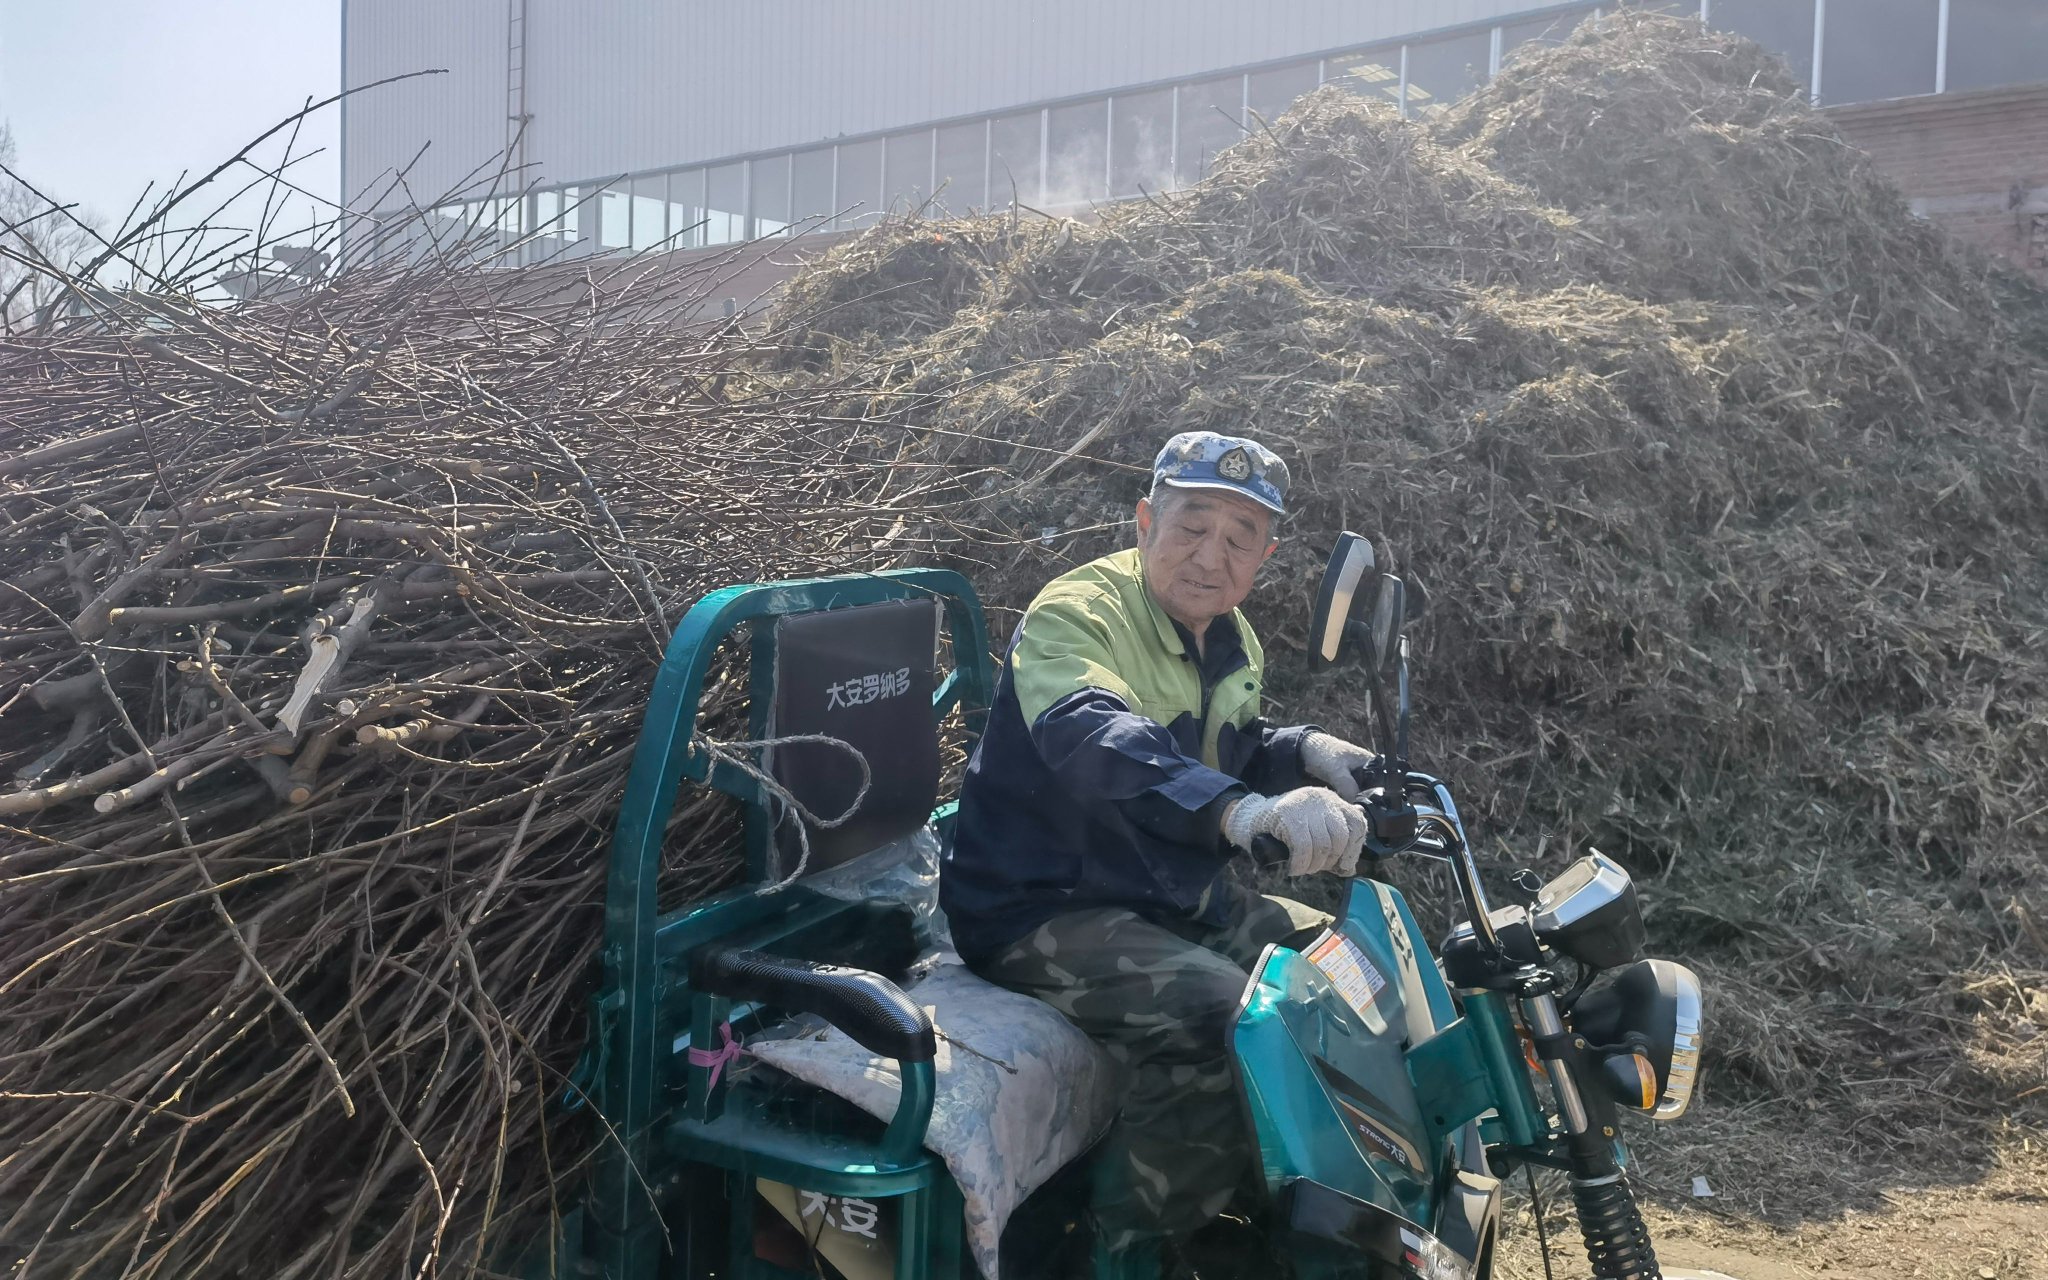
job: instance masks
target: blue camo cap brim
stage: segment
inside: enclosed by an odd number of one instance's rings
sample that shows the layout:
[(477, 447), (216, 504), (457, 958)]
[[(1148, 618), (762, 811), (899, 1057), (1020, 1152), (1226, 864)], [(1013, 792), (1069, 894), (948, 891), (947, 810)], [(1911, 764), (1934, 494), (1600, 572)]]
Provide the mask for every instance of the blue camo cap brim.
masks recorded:
[(1286, 516), (1285, 495), (1290, 479), (1287, 466), (1275, 453), (1253, 440), (1205, 431), (1180, 433), (1169, 440), (1154, 459), (1154, 481), (1176, 487), (1233, 492), (1253, 500), (1279, 516)]

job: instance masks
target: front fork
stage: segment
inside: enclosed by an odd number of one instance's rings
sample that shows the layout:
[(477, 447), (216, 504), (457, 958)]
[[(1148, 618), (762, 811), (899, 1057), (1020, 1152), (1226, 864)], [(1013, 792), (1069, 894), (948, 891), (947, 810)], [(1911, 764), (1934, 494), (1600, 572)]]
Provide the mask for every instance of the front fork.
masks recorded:
[(1610, 1098), (1589, 1098), (1579, 1087), (1581, 1064), (1588, 1064), (1588, 1046), (1565, 1027), (1554, 993), (1547, 990), (1522, 995), (1520, 1004), (1536, 1053), (1549, 1078), (1562, 1125), (1569, 1180), (1587, 1253), (1597, 1280), (1659, 1280), (1660, 1272), (1653, 1248), (1624, 1171), (1617, 1158), (1616, 1108)]

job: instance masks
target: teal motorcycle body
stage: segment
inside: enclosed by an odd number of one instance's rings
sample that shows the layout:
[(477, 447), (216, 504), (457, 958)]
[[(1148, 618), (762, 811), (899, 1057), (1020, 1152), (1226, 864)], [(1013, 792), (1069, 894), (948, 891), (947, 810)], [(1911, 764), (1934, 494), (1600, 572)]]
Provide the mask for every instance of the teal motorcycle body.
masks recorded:
[[(1476, 1119), (1447, 1124), (1453, 1115), (1498, 1114), (1495, 1077), (1482, 1066), (1451, 1080), (1414, 1073), (1436, 1071), (1449, 1040), (1469, 1055), (1473, 1038), (1402, 894), (1389, 884), (1353, 880), (1343, 912), (1331, 931), (1302, 953), (1275, 946), (1266, 953), (1247, 991), (1233, 1035), (1247, 1117), (1278, 1223), (1296, 1236), (1293, 1254), (1305, 1270), (1355, 1270), (1361, 1252), (1382, 1252), (1358, 1233), (1384, 1237), (1388, 1263), (1429, 1276), (1417, 1263), (1435, 1251), (1446, 1274), (1482, 1274), (1498, 1223), (1499, 1183), (1490, 1172)], [(1461, 1094), (1453, 1111), (1443, 1110), (1448, 1095)]]

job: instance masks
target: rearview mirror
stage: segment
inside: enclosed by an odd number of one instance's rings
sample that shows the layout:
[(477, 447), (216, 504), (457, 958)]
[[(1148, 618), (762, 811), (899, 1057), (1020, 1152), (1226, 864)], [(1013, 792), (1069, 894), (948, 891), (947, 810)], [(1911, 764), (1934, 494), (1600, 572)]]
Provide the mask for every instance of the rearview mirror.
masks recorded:
[(1405, 619), (1405, 586), (1403, 580), (1391, 574), (1381, 576), (1373, 611), (1370, 632), (1373, 662), (1380, 672), (1392, 672), (1399, 650), (1400, 635)]
[(1373, 575), (1377, 560), (1369, 540), (1350, 531), (1342, 533), (1329, 558), (1317, 596), (1310, 627), (1310, 670), (1322, 670), (1358, 654), (1346, 651), (1346, 642), (1352, 623), (1372, 615), (1378, 580)]

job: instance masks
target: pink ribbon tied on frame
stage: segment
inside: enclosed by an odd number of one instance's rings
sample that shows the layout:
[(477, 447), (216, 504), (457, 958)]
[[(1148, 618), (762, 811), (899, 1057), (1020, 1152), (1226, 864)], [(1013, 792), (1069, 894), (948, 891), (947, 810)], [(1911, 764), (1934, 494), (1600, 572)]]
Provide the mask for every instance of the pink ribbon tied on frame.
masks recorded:
[(707, 1068), (710, 1074), (707, 1083), (707, 1089), (716, 1087), (722, 1071), (727, 1064), (736, 1062), (746, 1054), (740, 1043), (733, 1038), (730, 1022), (721, 1022), (718, 1029), (721, 1042), (719, 1048), (709, 1049), (692, 1046), (687, 1051), (687, 1061), (690, 1066)]

